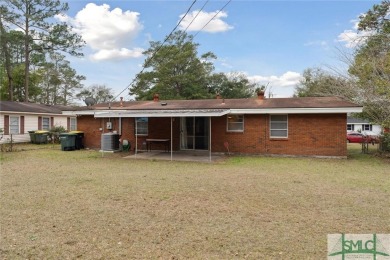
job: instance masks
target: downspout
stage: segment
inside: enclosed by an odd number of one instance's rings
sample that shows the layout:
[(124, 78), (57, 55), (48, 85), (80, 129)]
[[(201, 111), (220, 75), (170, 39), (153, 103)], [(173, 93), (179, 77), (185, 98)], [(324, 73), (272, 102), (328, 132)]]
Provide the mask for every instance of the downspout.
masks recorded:
[(119, 129), (119, 134), (121, 137), (122, 133), (122, 117), (119, 117), (119, 123), (118, 121), (119, 127), (118, 126)]

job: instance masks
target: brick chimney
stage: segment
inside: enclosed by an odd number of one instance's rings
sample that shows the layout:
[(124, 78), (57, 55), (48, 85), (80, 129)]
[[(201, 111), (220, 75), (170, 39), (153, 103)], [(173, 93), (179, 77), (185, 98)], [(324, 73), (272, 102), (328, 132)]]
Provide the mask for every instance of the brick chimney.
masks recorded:
[(158, 102), (159, 100), (159, 93), (158, 95), (157, 93), (153, 95), (153, 100), (154, 102)]
[(259, 100), (264, 100), (265, 98), (265, 92), (263, 91), (258, 91), (257, 94)]
[(216, 99), (221, 99), (222, 98), (220, 94), (218, 92), (216, 95)]

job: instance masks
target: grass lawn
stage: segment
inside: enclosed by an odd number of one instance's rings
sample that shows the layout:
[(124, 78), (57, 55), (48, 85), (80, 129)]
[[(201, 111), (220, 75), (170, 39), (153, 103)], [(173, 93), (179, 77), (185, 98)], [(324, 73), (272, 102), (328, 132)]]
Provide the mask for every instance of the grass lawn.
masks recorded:
[(390, 162), (368, 155), (361, 155), (359, 145), (349, 144), (350, 156), (347, 160), (301, 158), (235, 157), (214, 164), (183, 162), (153, 161), (124, 159), (118, 154), (106, 155), (102, 158), (100, 153), (93, 151), (62, 152), (59, 148), (48, 145), (41, 149), (1, 154), (1, 173), (0, 222), (1, 226), (0, 259), (157, 259), (181, 259), (185, 258), (206, 259), (325, 259), (327, 254), (327, 234), (338, 233), (390, 233)]

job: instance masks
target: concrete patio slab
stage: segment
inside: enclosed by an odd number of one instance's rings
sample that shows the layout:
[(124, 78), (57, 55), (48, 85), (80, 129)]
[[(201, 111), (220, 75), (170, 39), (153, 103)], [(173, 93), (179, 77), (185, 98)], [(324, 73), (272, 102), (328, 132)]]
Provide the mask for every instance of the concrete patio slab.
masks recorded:
[[(137, 159), (160, 160), (164, 160), (183, 161), (206, 162), (210, 162), (210, 155), (208, 151), (173, 151), (171, 159), (171, 153), (164, 151), (154, 150), (148, 152), (144, 151), (128, 156), (122, 158), (129, 159)], [(226, 158), (224, 154), (216, 153), (211, 153), (211, 162), (214, 162), (222, 160)]]

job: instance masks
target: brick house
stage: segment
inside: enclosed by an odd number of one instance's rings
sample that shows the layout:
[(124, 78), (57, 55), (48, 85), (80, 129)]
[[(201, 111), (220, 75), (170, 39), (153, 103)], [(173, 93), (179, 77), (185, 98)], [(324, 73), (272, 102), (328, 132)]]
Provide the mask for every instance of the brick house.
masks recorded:
[(67, 130), (75, 130), (77, 127), (77, 116), (67, 116), (62, 114), (62, 110), (65, 109), (69, 110), (71, 108), (69, 107), (53, 105), (48, 105), (26, 102), (0, 101), (0, 127), (3, 131), (0, 139), (0, 143), (8, 142), (12, 134), (14, 143), (30, 142), (30, 137), (27, 131), (44, 130), (49, 130), (53, 127), (58, 126), (62, 126)]
[[(146, 149), (145, 144), (154, 140), (168, 141), (173, 151), (188, 150), (202, 150), (223, 153), (228, 151), (237, 154), (254, 154), (345, 157), (347, 153), (346, 135), (347, 113), (362, 111), (362, 107), (352, 103), (336, 97), (279, 98), (265, 99), (262, 94), (258, 98), (242, 99), (224, 99), (190, 100), (159, 100), (157, 94), (153, 101), (134, 101), (99, 104), (76, 111), (63, 111), (67, 115), (77, 115), (78, 129), (85, 132), (84, 142), (85, 146), (91, 148), (99, 148), (101, 144), (101, 134), (109, 132), (115, 132), (119, 134), (122, 140), (127, 139), (135, 152)], [(155, 143), (153, 149), (164, 149), (164, 143)]]

